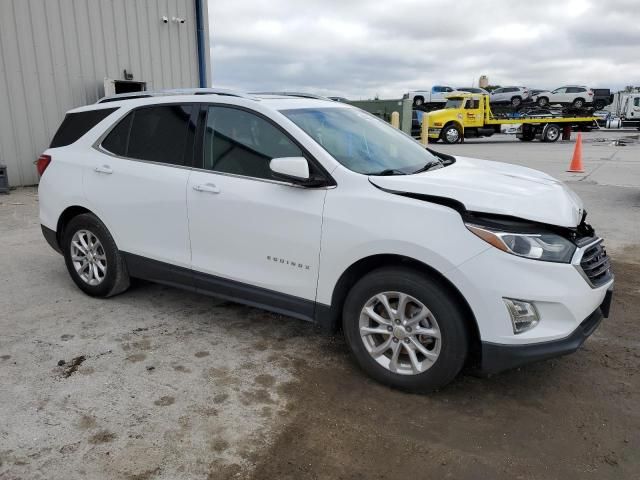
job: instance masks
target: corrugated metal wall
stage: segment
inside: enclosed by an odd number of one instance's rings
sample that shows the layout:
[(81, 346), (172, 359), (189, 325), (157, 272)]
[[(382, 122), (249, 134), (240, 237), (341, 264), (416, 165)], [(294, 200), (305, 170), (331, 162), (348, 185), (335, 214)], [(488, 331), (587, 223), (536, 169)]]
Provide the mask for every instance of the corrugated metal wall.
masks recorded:
[[(35, 184), (39, 180), (33, 162), (47, 146), (67, 110), (94, 102), (104, 94), (104, 78), (123, 79), (123, 71), (132, 72), (136, 81), (147, 81), (149, 89), (198, 87), (195, 4), (194, 0), (0, 0), (0, 164), (7, 164), (11, 186)], [(185, 24), (171, 22), (172, 17), (185, 17)], [(166, 24), (160, 19), (165, 15), (171, 20)]]

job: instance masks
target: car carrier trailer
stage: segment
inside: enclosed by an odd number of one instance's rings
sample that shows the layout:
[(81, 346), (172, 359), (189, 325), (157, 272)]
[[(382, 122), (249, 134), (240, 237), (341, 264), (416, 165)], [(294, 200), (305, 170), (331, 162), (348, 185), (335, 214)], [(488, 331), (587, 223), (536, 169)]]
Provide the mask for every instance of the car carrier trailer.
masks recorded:
[(446, 143), (456, 143), (470, 137), (487, 137), (500, 132), (503, 125), (520, 125), (516, 134), (517, 138), (523, 141), (531, 141), (537, 138), (546, 142), (556, 142), (562, 135), (563, 129), (577, 127), (582, 128), (596, 126), (596, 117), (578, 112), (574, 114), (537, 109), (526, 112), (516, 112), (500, 114), (492, 112), (488, 95), (468, 93), (455, 93), (447, 97), (447, 102), (443, 109), (430, 112), (428, 116), (428, 135), (431, 142), (441, 140)]

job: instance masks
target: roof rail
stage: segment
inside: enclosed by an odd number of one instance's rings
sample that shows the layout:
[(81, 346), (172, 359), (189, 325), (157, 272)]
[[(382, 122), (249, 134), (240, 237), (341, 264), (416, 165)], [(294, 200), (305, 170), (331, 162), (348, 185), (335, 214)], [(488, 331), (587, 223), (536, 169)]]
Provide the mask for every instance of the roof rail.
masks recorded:
[(287, 96), (312, 99), (326, 100), (330, 101), (330, 99), (324, 96), (313, 94), (301, 92), (285, 92), (287, 91), (281, 92), (268, 92), (251, 92), (250, 95), (272, 95)]
[(219, 88), (180, 88), (178, 89), (170, 89), (154, 91), (145, 91), (124, 93), (107, 96), (101, 98), (95, 103), (102, 103), (140, 98), (177, 95), (213, 95), (230, 96), (251, 99), (255, 100), (255, 98), (248, 94), (229, 89)]

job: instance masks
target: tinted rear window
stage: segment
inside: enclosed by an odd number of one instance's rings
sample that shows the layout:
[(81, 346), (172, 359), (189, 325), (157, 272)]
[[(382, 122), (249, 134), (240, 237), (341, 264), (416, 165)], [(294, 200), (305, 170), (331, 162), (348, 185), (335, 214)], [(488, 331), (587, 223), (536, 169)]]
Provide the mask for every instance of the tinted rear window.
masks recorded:
[(106, 117), (117, 110), (117, 108), (110, 108), (74, 113), (70, 113), (66, 115), (62, 123), (51, 141), (50, 148), (62, 147), (72, 144), (84, 135)]
[(136, 109), (119, 122), (109, 134), (102, 143), (102, 147), (110, 152), (120, 156), (175, 165), (185, 165), (185, 152), (188, 146), (192, 146), (195, 129), (195, 124), (190, 120), (192, 109), (192, 105), (165, 105)]

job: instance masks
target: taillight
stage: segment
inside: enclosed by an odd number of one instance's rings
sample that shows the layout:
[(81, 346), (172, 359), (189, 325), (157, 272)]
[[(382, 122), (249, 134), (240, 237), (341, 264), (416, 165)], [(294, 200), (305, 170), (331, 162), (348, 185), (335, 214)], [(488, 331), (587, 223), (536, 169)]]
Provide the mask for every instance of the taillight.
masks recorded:
[(38, 172), (39, 175), (42, 176), (44, 172), (49, 165), (52, 159), (50, 155), (48, 155), (42, 154), (44, 155), (40, 155), (40, 156), (36, 162), (36, 168)]
[(593, 92), (591, 91), (589, 91), (588, 94), (589, 96), (593, 96)]

